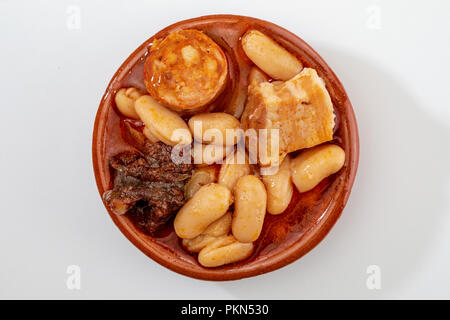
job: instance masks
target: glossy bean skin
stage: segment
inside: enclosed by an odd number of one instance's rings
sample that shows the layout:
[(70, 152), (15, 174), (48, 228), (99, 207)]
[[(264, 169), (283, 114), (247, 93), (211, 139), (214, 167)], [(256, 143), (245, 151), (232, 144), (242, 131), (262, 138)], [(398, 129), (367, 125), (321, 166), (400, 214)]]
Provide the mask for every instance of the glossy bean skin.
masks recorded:
[(192, 141), (192, 136), (186, 123), (178, 114), (166, 108), (150, 96), (148, 94), (137, 99), (135, 103), (135, 109), (139, 117), (144, 123), (147, 128), (151, 131), (153, 135), (165, 143), (170, 145), (183, 144), (190, 144)]
[(222, 163), (224, 158), (234, 150), (234, 146), (232, 145), (227, 146), (225, 145), (207, 144), (209, 145), (200, 144), (195, 141), (192, 150), (192, 155), (194, 164), (201, 166), (208, 166), (218, 162), (218, 164)]
[(242, 176), (237, 182), (233, 190), (234, 191), (235, 207), (232, 224), (232, 231), (233, 235), (238, 241), (246, 243), (255, 241), (259, 236), (261, 232), (266, 212), (267, 202), (267, 194), (263, 182), (255, 176), (251, 175)]
[[(205, 144), (213, 143), (217, 144), (232, 145), (236, 144), (240, 139), (240, 124), (239, 120), (230, 114), (219, 112), (213, 113), (204, 113), (196, 115), (190, 118), (188, 122), (188, 125), (193, 135), (195, 140)], [(202, 130), (197, 130), (194, 126), (198, 126)], [(221, 136), (218, 142), (217, 135)], [(230, 136), (227, 142), (227, 134)]]
[(337, 145), (325, 144), (308, 149), (302, 152), (301, 154), (291, 161), (291, 168), (292, 180), (299, 192), (305, 192), (311, 190), (325, 178), (339, 171), (343, 166), (345, 162), (345, 153), (343, 149)]
[(244, 163), (238, 163), (238, 158), (237, 153), (235, 153), (231, 162), (233, 163), (228, 163), (224, 162), (221, 166), (218, 177), (218, 183), (227, 187), (232, 191), (238, 179), (243, 176), (247, 175), (251, 173), (251, 168), (248, 162), (248, 157), (246, 156), (243, 158), (245, 159)]
[(258, 68), (256, 67), (252, 67), (249, 73), (248, 82), (250, 84), (254, 83), (252, 82), (260, 83), (269, 81), (269, 77), (265, 74)]
[(291, 179), (291, 170), (290, 168), (291, 160), (288, 155), (283, 161), (275, 174), (265, 175), (261, 176), (265, 185), (267, 192), (267, 211), (271, 214), (275, 215), (280, 214), (285, 211), (289, 204), (292, 198), (293, 192), (293, 185)]
[(200, 235), (192, 239), (183, 239), (182, 242), (183, 246), (190, 252), (198, 252), (215, 240), (219, 237), (228, 234), (231, 228), (232, 215), (230, 211), (223, 216), (209, 225)]
[(145, 137), (154, 143), (160, 141), (168, 145), (173, 145), (175, 144), (171, 141), (162, 136), (158, 131), (155, 131), (155, 129), (149, 126), (150, 127), (145, 126), (143, 130), (143, 133)]
[(231, 229), (232, 215), (231, 211), (226, 213), (226, 214), (217, 220), (212, 223), (204, 230), (203, 234), (211, 236), (218, 237), (223, 235), (227, 235)]
[(192, 239), (199, 235), (212, 223), (224, 215), (232, 202), (232, 197), (229, 189), (216, 183), (210, 183), (200, 188), (193, 196), (179, 211), (176, 216), (174, 222), (174, 228), (177, 235), (183, 239)]
[(191, 177), (187, 183), (185, 187), (185, 198), (188, 200), (193, 197), (194, 194), (203, 186), (207, 184), (212, 183), (216, 181), (216, 168), (213, 166), (206, 166), (204, 167), (195, 169)]
[(208, 245), (216, 240), (217, 240), (218, 237), (213, 236), (204, 234), (203, 233), (192, 239), (182, 239), (182, 244), (184, 248), (190, 252), (194, 253), (198, 253), (199, 252)]
[(286, 81), (290, 79), (300, 72), (303, 68), (302, 63), (293, 55), (269, 37), (256, 30), (249, 30), (242, 38), (242, 46), (246, 54), (252, 62), (273, 79)]
[(144, 127), (143, 132), (144, 135), (150, 142), (155, 143), (161, 140), (154, 134), (150, 128), (146, 127)]
[(137, 89), (130, 86), (130, 88), (122, 88), (116, 93), (115, 98), (115, 102), (117, 107), (121, 114), (127, 117), (135, 119), (140, 119), (135, 109), (135, 101), (144, 94)]
[(201, 250), (198, 256), (198, 260), (201, 265), (207, 267), (216, 267), (240, 261), (247, 258), (252, 254), (254, 247), (253, 243), (242, 243), (238, 241), (232, 236), (223, 236), (218, 238), (209, 244)]

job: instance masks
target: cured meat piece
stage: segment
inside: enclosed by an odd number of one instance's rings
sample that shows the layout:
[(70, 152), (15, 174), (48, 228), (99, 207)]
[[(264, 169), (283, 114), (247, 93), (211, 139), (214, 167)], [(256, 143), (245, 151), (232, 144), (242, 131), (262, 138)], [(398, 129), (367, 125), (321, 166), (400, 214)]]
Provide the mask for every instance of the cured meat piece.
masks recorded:
[(185, 184), (192, 174), (193, 164), (177, 164), (171, 161), (172, 148), (160, 142), (154, 143), (149, 142), (140, 131), (133, 127), (129, 122), (124, 125), (124, 136), (127, 141), (138, 150), (119, 153), (110, 159), (110, 164), (115, 176), (113, 189), (105, 192), (103, 196), (105, 202), (112, 211), (119, 215), (127, 213), (142, 227), (150, 233), (154, 233), (165, 225), (185, 202), (184, 193)]

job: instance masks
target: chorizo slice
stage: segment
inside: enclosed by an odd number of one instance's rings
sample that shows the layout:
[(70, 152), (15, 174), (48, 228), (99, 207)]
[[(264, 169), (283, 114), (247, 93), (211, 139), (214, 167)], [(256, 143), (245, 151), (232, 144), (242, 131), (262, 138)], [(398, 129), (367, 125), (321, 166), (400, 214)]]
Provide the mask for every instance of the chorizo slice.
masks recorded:
[(214, 41), (201, 31), (195, 30), (179, 30), (171, 33), (161, 40), (154, 40), (144, 67), (144, 79), (147, 90), (156, 100), (178, 112), (197, 111), (211, 102), (222, 92), (225, 87), (228, 71), (227, 59), (223, 51)]

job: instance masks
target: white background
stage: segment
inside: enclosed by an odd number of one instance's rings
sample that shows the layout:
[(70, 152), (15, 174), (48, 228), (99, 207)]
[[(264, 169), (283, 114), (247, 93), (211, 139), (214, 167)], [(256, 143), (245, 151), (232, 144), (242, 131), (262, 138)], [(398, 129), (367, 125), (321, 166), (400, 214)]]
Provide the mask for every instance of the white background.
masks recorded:
[[(446, 1), (383, 1), (379, 0), (329, 1), (210, 1), (10, 1), (0, 0), (0, 190), (1, 204), (0, 241), (0, 298), (55, 298), (68, 299), (91, 298), (206, 298), (210, 299), (307, 298), (450, 298), (450, 168), (450, 93), (448, 73), (450, 69), (450, 3)], [(95, 114), (102, 95), (115, 70), (139, 44), (167, 25), (183, 19), (214, 13), (230, 13), (253, 16), (274, 22), (299, 35), (322, 55), (342, 81), (353, 104), (359, 125), (361, 153), (358, 175), (348, 204), (341, 218), (324, 241), (305, 257), (280, 270), (254, 278), (231, 282), (217, 283), (195, 280), (174, 273), (158, 265), (135, 248), (119, 231), (108, 216), (96, 189), (91, 160), (91, 140)], [(381, 290), (369, 290), (366, 286), (368, 265), (378, 265), (381, 269)], [(74, 264), (81, 267), (81, 290), (68, 290), (66, 268)], [(67, 25), (71, 4), (82, 11), (80, 29), (70, 29)]]

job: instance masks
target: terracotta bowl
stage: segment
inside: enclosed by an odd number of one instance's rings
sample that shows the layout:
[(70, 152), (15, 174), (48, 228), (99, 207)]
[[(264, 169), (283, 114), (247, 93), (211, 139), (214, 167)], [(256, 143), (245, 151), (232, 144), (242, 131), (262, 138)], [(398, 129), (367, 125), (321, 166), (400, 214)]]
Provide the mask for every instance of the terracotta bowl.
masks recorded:
[(176, 23), (162, 30), (139, 46), (120, 67), (111, 80), (101, 101), (96, 117), (93, 136), (93, 162), (96, 181), (100, 195), (112, 188), (112, 179), (108, 161), (111, 156), (128, 148), (121, 136), (120, 125), (121, 117), (116, 110), (114, 103), (115, 92), (122, 87), (133, 86), (146, 90), (143, 83), (143, 67), (149, 44), (156, 38), (162, 38), (174, 30), (191, 28), (202, 30), (220, 45), (226, 54), (229, 62), (230, 79), (228, 87), (215, 103), (214, 108), (229, 111), (231, 107), (235, 111), (242, 107), (245, 100), (248, 73), (251, 63), (245, 56), (239, 44), (240, 37), (250, 28), (255, 28), (269, 35), (299, 58), (305, 66), (314, 68), (324, 80), (333, 102), (337, 117), (334, 142), (342, 146), (346, 153), (346, 161), (344, 167), (336, 174), (327, 178), (311, 191), (300, 194), (295, 191), (293, 198), (288, 208), (283, 214), (276, 216), (267, 215), (260, 238), (255, 243), (256, 250), (250, 258), (241, 262), (216, 268), (205, 268), (198, 263), (196, 257), (189, 254), (181, 247), (180, 242), (173, 230), (172, 223), (165, 229), (152, 237), (141, 230), (127, 215), (117, 216), (107, 208), (110, 216), (121, 231), (135, 246), (152, 259), (173, 271), (195, 278), (209, 280), (234, 280), (266, 273), (282, 267), (300, 258), (317, 245), (327, 234), (340, 216), (349, 197), (357, 169), (359, 152), (358, 130), (353, 110), (349, 99), (341, 83), (325, 61), (306, 43), (296, 35), (272, 23), (249, 17), (229, 15), (215, 15), (196, 18)]

